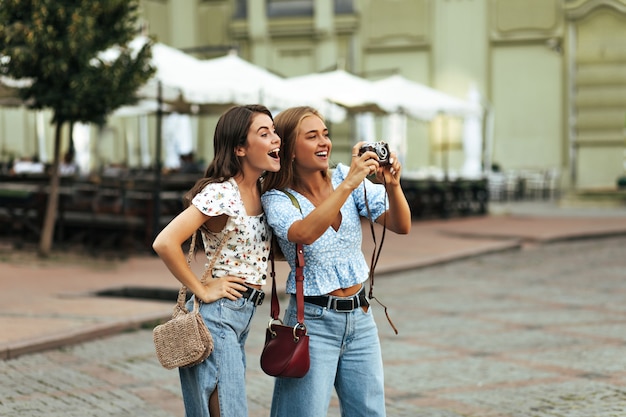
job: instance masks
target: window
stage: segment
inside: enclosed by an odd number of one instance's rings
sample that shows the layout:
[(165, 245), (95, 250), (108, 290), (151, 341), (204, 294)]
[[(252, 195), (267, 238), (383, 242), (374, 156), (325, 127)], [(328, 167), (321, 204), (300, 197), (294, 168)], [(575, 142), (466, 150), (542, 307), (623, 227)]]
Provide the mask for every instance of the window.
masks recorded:
[(267, 0), (267, 17), (300, 16), (313, 16), (314, 2), (313, 0)]
[[(266, 0), (267, 9), (267, 17), (271, 18), (276, 17), (282, 17), (313, 16), (314, 10), (315, 0)], [(354, 14), (354, 9), (353, 4), (355, 0), (334, 0), (334, 14)], [(247, 0), (237, 0), (234, 17), (238, 19), (243, 19), (247, 18)]]

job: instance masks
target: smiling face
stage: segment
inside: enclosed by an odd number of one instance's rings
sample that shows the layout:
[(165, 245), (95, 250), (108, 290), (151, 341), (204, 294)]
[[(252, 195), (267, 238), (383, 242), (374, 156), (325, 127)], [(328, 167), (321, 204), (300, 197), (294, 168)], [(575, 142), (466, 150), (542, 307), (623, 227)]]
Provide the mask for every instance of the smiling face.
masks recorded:
[(261, 113), (254, 113), (251, 124), (247, 135), (246, 144), (237, 148), (236, 151), (237, 156), (243, 157), (243, 164), (256, 171), (266, 171), (277, 172), (280, 168), (280, 162), (279, 153), (281, 141), (280, 137), (276, 134), (273, 121), (268, 115)]
[(332, 147), (332, 143), (329, 137), (328, 129), (322, 119), (315, 115), (309, 115), (302, 119), (298, 127), (294, 151), (295, 162), (299, 171), (326, 171), (329, 167), (329, 158)]

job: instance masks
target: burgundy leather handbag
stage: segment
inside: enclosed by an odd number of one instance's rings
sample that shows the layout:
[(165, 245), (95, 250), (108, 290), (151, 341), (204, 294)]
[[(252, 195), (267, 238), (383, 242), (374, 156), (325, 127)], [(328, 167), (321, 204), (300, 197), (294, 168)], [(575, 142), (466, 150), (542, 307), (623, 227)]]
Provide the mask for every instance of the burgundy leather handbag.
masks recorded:
[(293, 327), (284, 325), (279, 318), (280, 309), (276, 289), (274, 262), (273, 252), (270, 253), (270, 258), (272, 282), (271, 317), (266, 332), (265, 344), (261, 354), (260, 363), (262, 370), (270, 376), (279, 377), (299, 378), (305, 376), (309, 369), (310, 364), (309, 353), (309, 338), (304, 321), (303, 269), (304, 261), (303, 244), (296, 244), (296, 281), (297, 323)]

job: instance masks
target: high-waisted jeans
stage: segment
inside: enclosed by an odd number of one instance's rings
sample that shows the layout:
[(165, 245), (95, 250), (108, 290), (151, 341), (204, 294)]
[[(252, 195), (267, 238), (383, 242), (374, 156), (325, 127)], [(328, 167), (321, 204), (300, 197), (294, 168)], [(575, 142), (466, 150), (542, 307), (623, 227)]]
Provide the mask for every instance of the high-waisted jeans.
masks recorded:
[[(231, 417), (247, 417), (248, 413), (245, 380), (246, 359), (244, 347), (249, 331), (252, 318), (256, 308), (253, 304), (243, 297), (233, 301), (223, 298), (212, 303), (205, 304), (201, 303), (200, 312), (212, 335), (214, 342), (214, 349), (210, 356), (201, 364), (188, 368), (180, 368), (179, 371), (186, 417), (209, 417), (208, 402), (211, 394), (217, 387), (219, 399), (221, 415)], [(193, 309), (193, 297), (187, 304), (187, 308)]]
[[(310, 339), (310, 369), (304, 378), (276, 378), (272, 403), (271, 417), (317, 417), (326, 415), (334, 386), (339, 398), (342, 417), (370, 417), (385, 416), (384, 379), (382, 358), (377, 328), (372, 313), (372, 307), (365, 313), (361, 307), (347, 313), (330, 310), (305, 302), (305, 321)], [(285, 324), (292, 327), (297, 321), (295, 296), (292, 296), (285, 314)]]

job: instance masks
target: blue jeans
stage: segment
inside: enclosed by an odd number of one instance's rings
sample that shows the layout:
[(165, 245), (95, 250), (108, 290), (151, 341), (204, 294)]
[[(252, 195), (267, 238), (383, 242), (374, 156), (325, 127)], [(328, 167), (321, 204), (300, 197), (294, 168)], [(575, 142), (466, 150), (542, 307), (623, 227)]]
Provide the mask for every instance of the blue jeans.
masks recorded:
[[(256, 308), (248, 299), (240, 298), (234, 301), (223, 298), (212, 303), (207, 304), (201, 303), (200, 312), (212, 335), (214, 342), (214, 350), (204, 362), (192, 367), (179, 369), (180, 378), (186, 417), (209, 417), (208, 403), (210, 395), (217, 387), (220, 406), (221, 416), (247, 417), (248, 413), (245, 380), (246, 359), (244, 347), (249, 331), (252, 318)], [(187, 304), (187, 308), (191, 310), (193, 306), (193, 297)]]
[[(385, 416), (384, 379), (382, 358), (377, 328), (372, 313), (372, 307), (365, 313), (361, 307), (348, 313), (329, 310), (309, 303), (305, 303), (305, 321), (310, 339), (310, 370), (304, 378), (276, 378), (271, 409), (271, 417), (313, 417), (326, 416), (334, 386), (339, 399), (342, 416), (353, 417), (361, 416), (366, 417)], [(285, 313), (285, 324), (293, 326), (297, 321), (295, 296), (292, 296)]]

